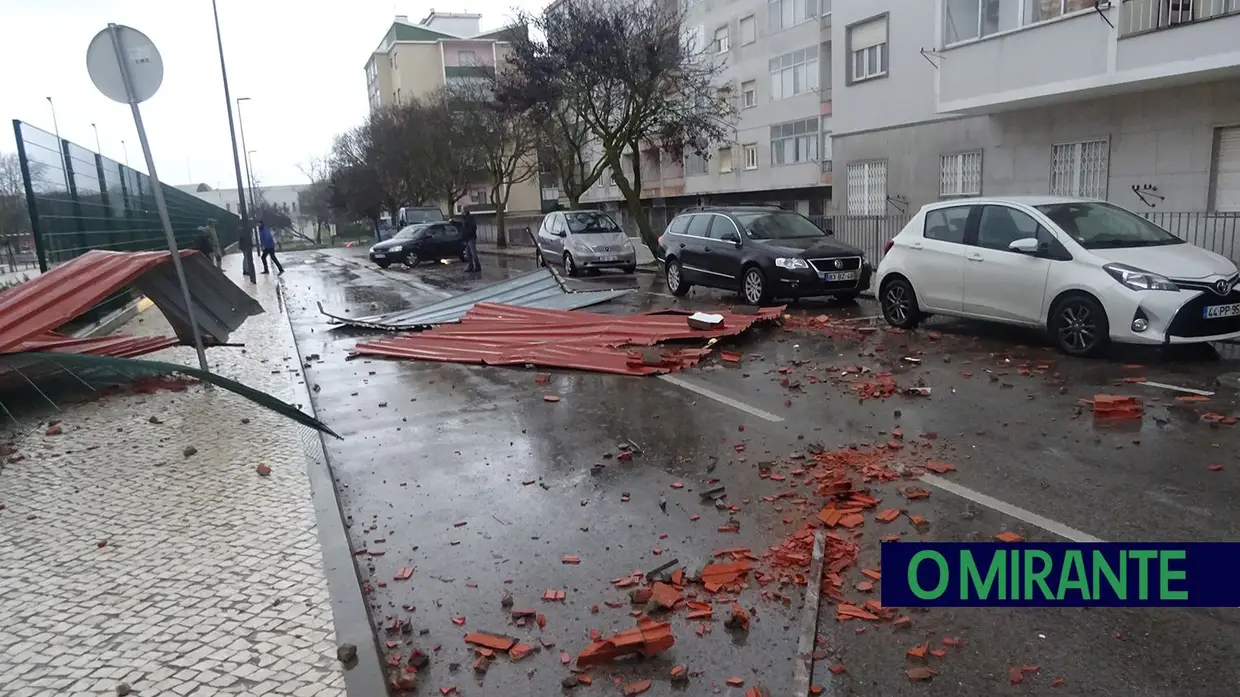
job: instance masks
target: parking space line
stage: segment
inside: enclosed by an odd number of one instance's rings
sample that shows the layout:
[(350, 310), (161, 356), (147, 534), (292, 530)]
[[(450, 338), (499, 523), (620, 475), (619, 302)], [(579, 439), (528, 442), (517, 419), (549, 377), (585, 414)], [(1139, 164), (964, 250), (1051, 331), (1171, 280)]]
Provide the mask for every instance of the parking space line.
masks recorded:
[(919, 478), (922, 482), (1029, 524), (1071, 541), (1081, 543), (1098, 543), (1104, 540), (1014, 505), (1010, 504), (956, 483), (931, 474), (925, 474)]
[(1213, 396), (1215, 392), (1155, 382), (1149, 381), (1144, 381), (1139, 384), (1192, 394), (1207, 397)]
[(658, 375), (659, 379), (740, 410), (757, 417), (775, 423), (784, 422), (783, 418), (761, 409), (724, 395), (707, 388), (672, 375)]

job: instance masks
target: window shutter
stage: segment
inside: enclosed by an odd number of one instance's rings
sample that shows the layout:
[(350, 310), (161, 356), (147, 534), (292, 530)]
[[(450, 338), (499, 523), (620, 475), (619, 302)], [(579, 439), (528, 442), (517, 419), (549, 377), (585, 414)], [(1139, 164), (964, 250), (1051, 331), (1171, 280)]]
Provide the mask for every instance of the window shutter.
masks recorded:
[(1215, 174), (1213, 197), (1213, 208), (1217, 211), (1240, 212), (1240, 126), (1219, 129), (1219, 144), (1214, 168)]
[(852, 27), (850, 31), (850, 40), (849, 51), (856, 51), (887, 43), (887, 18), (883, 17)]

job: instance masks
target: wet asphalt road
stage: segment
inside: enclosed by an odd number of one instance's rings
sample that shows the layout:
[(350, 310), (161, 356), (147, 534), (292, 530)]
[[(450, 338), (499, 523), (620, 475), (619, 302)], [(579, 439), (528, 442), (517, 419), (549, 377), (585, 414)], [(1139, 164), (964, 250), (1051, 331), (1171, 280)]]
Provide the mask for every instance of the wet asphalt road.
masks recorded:
[[(882, 527), (868, 520), (860, 531), (861, 567), (876, 568), (879, 535), (928, 540), (988, 540), (1002, 530), (1049, 542), (1080, 534), (1111, 541), (1236, 540), (1240, 533), (1237, 427), (1203, 424), (1200, 412), (1234, 413), (1236, 394), (1214, 384), (1218, 374), (1240, 371), (1240, 362), (1196, 352), (1168, 357), (1132, 350), (1095, 362), (1058, 356), (1037, 335), (936, 319), (914, 334), (891, 334), (865, 318), (877, 314), (873, 304), (805, 303), (789, 310), (796, 317), (852, 318), (863, 333), (790, 327), (755, 329), (727, 346), (744, 354), (740, 365), (709, 360), (669, 381), (552, 370), (551, 384), (536, 384), (531, 370), (345, 358), (364, 332), (333, 330), (314, 305), (363, 315), (418, 306), (534, 268), (529, 260), (485, 257), (482, 277), (465, 275), (460, 265), (378, 271), (354, 249), (290, 254), (283, 282), (301, 354), (320, 356), (307, 368), (318, 415), (346, 439), (326, 444), (349, 532), (369, 594), (380, 643), (392, 655), (417, 647), (432, 655), (417, 693), (455, 684), (463, 694), (560, 695), (561, 650), (575, 656), (598, 628), (604, 635), (634, 626), (626, 594), (609, 581), (677, 559), (686, 566), (720, 548), (749, 547), (759, 554), (794, 531), (805, 515), (761, 499), (788, 489), (758, 472), (759, 461), (776, 461), (779, 473), (797, 465), (784, 459), (818, 442), (828, 449), (889, 441), (895, 427), (926, 456), (957, 465), (944, 479), (962, 488), (963, 497), (929, 485), (930, 498), (904, 502), (892, 482), (874, 487), (884, 503), (929, 520), (920, 531), (903, 518)], [(942, 609), (912, 611), (910, 628), (835, 621), (834, 605), (823, 600), (814, 680), (829, 695), (1235, 695), (1240, 675), (1232, 650), (1240, 641), (1240, 614), (1233, 610), (1040, 610)], [(657, 659), (592, 671), (595, 683), (577, 692), (618, 694), (611, 681), (654, 680), (648, 695), (744, 694), (724, 681), (735, 676), (778, 695), (790, 695), (802, 589), (777, 589), (792, 601), (762, 598), (753, 582), (739, 600), (757, 619), (746, 635), (726, 631), (719, 614), (704, 637), (680, 612), (671, 617), (677, 645)], [(582, 288), (631, 284), (642, 291), (593, 310), (617, 314), (673, 306), (707, 310), (735, 302), (727, 293), (697, 290), (683, 301), (669, 297), (653, 274), (576, 280)], [(513, 634), (542, 650), (519, 663), (497, 660), (485, 677), (475, 676), (462, 634), (473, 629)], [(900, 386), (928, 385), (931, 396), (859, 400), (841, 373), (851, 367), (892, 371)], [(1099, 427), (1077, 401), (1099, 392), (1141, 396), (1147, 413), (1139, 424)], [(905, 650), (928, 640), (934, 649), (943, 636), (963, 641), (929, 662), (939, 673), (931, 682), (910, 682)], [(1172, 390), (1122, 382), (1132, 378), (1220, 392), (1208, 403), (1183, 405)], [(546, 614), (546, 627), (515, 627), (499, 601), (506, 590), (520, 607)], [(735, 514), (702, 503), (697, 492), (710, 477), (727, 487)], [(695, 673), (688, 689), (673, 688), (666, 676), (675, 663)], [(630, 463), (612, 458), (627, 440), (644, 451)], [(752, 408), (748, 412), (684, 387), (702, 387)], [(393, 619), (412, 619), (412, 636), (384, 632)], [(1015, 686), (1008, 679), (1012, 666), (1038, 666)], [(851, 588), (862, 577), (852, 569), (845, 593), (858, 602), (867, 597)], [(565, 603), (539, 600), (546, 589), (567, 590)], [(731, 516), (741, 523), (738, 534), (717, 531)], [(998, 499), (1000, 510), (975, 500), (977, 493)], [(415, 570), (408, 581), (393, 578), (406, 566)], [(581, 557), (578, 566), (561, 563), (565, 554)]]

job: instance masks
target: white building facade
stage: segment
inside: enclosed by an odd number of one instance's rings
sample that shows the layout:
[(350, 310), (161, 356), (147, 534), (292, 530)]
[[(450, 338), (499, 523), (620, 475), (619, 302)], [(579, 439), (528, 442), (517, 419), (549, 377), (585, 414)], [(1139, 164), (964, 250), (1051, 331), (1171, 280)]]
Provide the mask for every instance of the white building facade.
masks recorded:
[(832, 212), (853, 215), (899, 215), (945, 197), (976, 195), (1057, 194), (1102, 198), (1150, 215), (1191, 212), (1223, 217), (1240, 210), (1240, 0), (1136, 0), (1095, 3), (1091, 0), (835, 0), (832, 51), (834, 95), (832, 148), (839, 187)]

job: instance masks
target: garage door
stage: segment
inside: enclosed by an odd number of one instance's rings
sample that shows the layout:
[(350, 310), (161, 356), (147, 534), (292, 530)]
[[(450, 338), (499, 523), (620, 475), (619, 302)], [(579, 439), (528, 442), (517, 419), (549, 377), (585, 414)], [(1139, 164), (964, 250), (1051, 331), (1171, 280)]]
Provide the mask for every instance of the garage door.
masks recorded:
[(1217, 211), (1225, 211), (1240, 212), (1240, 127), (1219, 128), (1219, 138), (1215, 166), (1214, 189), (1212, 193), (1213, 208)]

